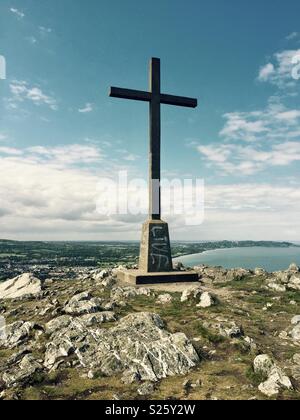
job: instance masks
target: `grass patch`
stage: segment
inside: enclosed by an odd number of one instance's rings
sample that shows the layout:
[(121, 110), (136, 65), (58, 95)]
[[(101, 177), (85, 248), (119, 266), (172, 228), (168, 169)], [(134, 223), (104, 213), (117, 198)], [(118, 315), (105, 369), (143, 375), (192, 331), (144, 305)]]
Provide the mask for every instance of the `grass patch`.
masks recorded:
[(201, 335), (201, 337), (205, 339), (211, 343), (217, 345), (223, 343), (226, 339), (226, 338), (218, 334), (213, 333), (206, 328), (200, 323), (198, 322), (195, 326), (195, 332), (196, 332)]
[(261, 383), (266, 381), (267, 380), (267, 376), (261, 373), (256, 373), (251, 366), (246, 371), (245, 375), (248, 380), (250, 381), (253, 386), (258, 387)]

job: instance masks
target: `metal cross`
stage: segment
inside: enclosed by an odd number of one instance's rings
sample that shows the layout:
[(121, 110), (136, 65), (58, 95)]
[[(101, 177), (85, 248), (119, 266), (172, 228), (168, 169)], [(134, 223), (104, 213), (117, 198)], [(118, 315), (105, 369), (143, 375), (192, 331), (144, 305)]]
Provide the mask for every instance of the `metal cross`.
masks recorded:
[(152, 220), (161, 220), (161, 155), (161, 104), (179, 106), (192, 108), (196, 108), (198, 104), (197, 99), (161, 94), (161, 82), (160, 59), (156, 58), (152, 58), (150, 62), (150, 92), (126, 89), (115, 87), (111, 87), (110, 92), (110, 97), (114, 97), (118, 98), (149, 102), (150, 106), (150, 138), (149, 193), (149, 215)]

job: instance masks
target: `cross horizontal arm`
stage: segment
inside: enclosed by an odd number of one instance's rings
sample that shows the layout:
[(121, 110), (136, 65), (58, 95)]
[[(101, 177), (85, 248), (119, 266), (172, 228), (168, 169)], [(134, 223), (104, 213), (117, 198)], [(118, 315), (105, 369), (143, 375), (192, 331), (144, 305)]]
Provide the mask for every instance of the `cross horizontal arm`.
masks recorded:
[(149, 102), (151, 101), (151, 93), (142, 91), (127, 89), (120, 88), (116, 87), (111, 87), (110, 90), (110, 97), (135, 100)]
[(195, 108), (199, 105), (197, 99), (184, 97), (175, 96), (171, 95), (161, 94), (161, 103), (164, 104), (178, 106), (193, 108)]

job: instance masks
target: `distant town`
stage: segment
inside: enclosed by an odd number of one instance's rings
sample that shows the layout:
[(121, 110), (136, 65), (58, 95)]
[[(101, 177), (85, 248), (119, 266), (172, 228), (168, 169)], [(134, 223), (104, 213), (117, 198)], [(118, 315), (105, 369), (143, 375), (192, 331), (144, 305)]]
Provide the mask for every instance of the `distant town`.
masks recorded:
[[(138, 263), (139, 253), (139, 242), (26, 242), (20, 241), (0, 240), (0, 282), (26, 272), (30, 272), (42, 279), (50, 277), (55, 278), (75, 278), (89, 272), (92, 268), (125, 265), (134, 265)], [(285, 248), (298, 245), (289, 242), (255, 241), (227, 241), (205, 242), (178, 242), (176, 241), (172, 243), (172, 250), (174, 258), (186, 255), (201, 253), (210, 250), (241, 247), (276, 247)]]

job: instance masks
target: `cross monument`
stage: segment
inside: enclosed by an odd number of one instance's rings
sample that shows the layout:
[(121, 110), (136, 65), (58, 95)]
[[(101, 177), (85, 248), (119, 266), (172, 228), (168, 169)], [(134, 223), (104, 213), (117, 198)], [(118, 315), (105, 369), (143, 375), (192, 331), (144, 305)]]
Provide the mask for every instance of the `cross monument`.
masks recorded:
[(161, 220), (161, 104), (179, 106), (192, 108), (196, 108), (198, 104), (197, 99), (190, 98), (171, 95), (161, 93), (161, 82), (160, 59), (156, 58), (152, 58), (150, 62), (150, 87), (149, 92), (115, 87), (111, 87), (110, 92), (110, 97), (148, 102), (150, 110), (149, 116), (150, 124), (149, 177), (149, 220), (143, 225), (139, 267), (139, 273), (134, 270), (129, 270), (125, 273), (120, 273), (120, 277), (136, 282), (138, 284), (171, 282), (194, 281), (198, 280), (196, 273), (190, 272), (174, 272), (173, 268), (168, 224)]

